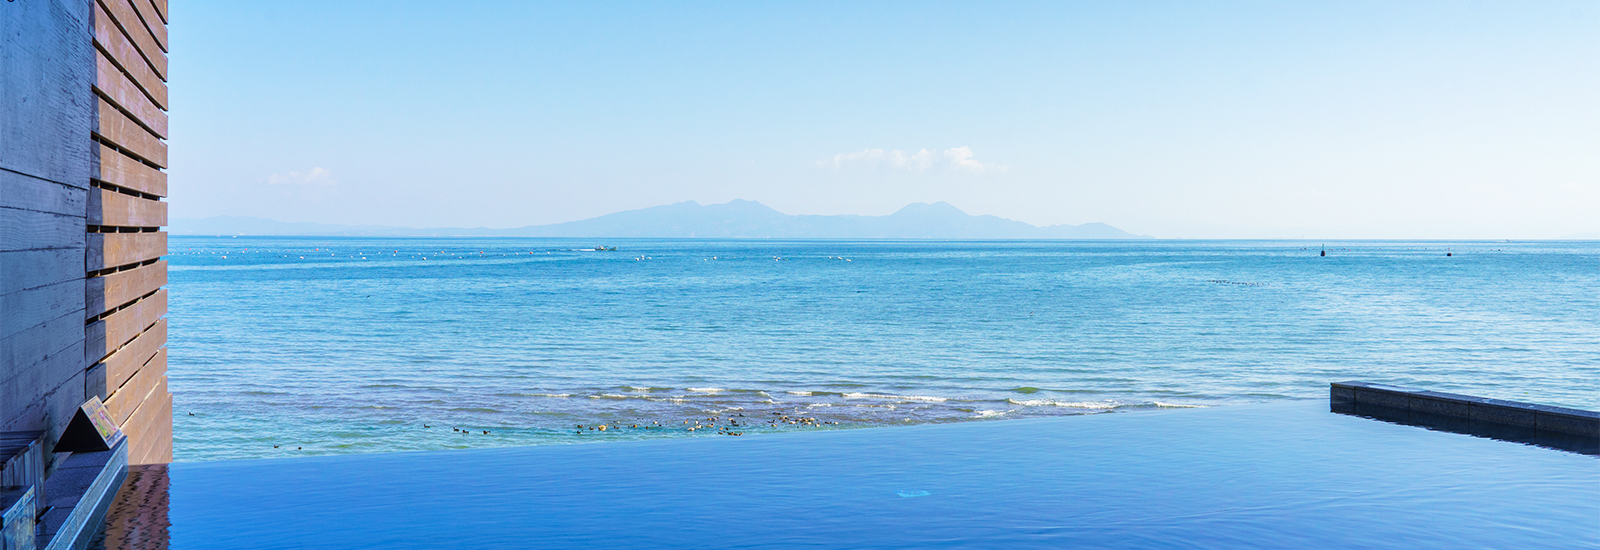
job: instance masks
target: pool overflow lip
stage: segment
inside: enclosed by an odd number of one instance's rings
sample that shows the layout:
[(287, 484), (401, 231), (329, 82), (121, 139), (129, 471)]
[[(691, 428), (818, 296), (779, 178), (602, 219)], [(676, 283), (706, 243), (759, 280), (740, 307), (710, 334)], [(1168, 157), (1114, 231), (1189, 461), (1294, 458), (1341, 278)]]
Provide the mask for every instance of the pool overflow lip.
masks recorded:
[(45, 446), (44, 431), (0, 432), (0, 550), (79, 550), (85, 547), (100, 528), (108, 508), (128, 475), (129, 441), (106, 413), (102, 404), (96, 396), (82, 405), (52, 448)]
[(1330, 384), (1330, 409), (1334, 412), (1438, 430), (1535, 445), (1588, 455), (1600, 455), (1600, 412), (1496, 399), (1356, 381), (1334, 383)]

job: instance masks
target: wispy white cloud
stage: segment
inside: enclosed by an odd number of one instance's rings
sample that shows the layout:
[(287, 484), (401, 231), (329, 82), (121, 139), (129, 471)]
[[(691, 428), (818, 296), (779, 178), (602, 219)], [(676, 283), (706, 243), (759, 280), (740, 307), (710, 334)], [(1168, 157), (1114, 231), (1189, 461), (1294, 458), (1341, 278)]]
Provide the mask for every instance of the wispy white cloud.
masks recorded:
[(1004, 171), (1007, 167), (998, 164), (982, 162), (974, 158), (974, 153), (970, 147), (963, 146), (944, 150), (942, 153), (936, 153), (925, 148), (909, 153), (903, 150), (867, 149), (860, 151), (837, 154), (832, 157), (815, 161), (818, 167), (839, 170), (854, 166), (915, 172), (922, 172), (934, 169), (965, 172), (975, 174), (990, 171)]
[(308, 186), (331, 186), (336, 184), (329, 170), (319, 167), (314, 167), (307, 172), (289, 172), (285, 174), (275, 173), (266, 178), (266, 183), (273, 185)]

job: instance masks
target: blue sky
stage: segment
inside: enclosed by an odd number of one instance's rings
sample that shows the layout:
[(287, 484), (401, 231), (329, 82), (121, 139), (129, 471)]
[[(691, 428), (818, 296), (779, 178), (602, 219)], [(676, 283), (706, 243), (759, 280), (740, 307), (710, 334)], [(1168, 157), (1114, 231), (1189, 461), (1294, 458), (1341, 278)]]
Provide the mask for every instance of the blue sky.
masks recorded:
[(1159, 237), (1545, 238), (1600, 230), (1600, 6), (1594, 2), (1455, 2), (1443, 2), (654, 3), (408, 2), (175, 2), (172, 11), (172, 214), (180, 218), (235, 215), (327, 223), (506, 227), (559, 222), (685, 200), (714, 203), (743, 197), (794, 214), (887, 214), (910, 202), (948, 201), (966, 210), (1041, 224), (1100, 222)]

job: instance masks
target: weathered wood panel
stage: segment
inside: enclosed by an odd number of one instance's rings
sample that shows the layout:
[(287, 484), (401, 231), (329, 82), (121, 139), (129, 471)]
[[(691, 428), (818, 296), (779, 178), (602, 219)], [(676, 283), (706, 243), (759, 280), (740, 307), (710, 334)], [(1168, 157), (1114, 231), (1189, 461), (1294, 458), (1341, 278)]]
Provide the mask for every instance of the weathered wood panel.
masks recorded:
[(0, 337), (10, 336), (85, 309), (83, 298), (83, 285), (76, 281), (68, 281), (51, 285), (0, 295), (0, 312), (5, 312), (0, 317)]
[(97, 68), (94, 89), (116, 106), (129, 113), (134, 121), (145, 127), (163, 139), (168, 136), (168, 123), (166, 113), (161, 109), (123, 73), (119, 70), (102, 54), (96, 50)]
[(162, 172), (116, 150), (102, 144), (98, 146), (98, 170), (94, 175), (95, 179), (121, 187), (157, 196), (167, 196), (167, 174)]
[(166, 83), (157, 75), (130, 41), (100, 5), (96, 2), (95, 7), (94, 35), (96, 45), (122, 70), (132, 76), (133, 82), (138, 86), (159, 106), (164, 109), (168, 106), (168, 92)]
[(0, 10), (0, 168), (76, 187), (86, 187), (90, 163), (90, 144), (87, 140), (94, 111), (92, 98), (83, 93), (85, 86), (94, 82), (94, 52), (90, 30), (91, 9), (86, 2), (31, 1), (5, 3)]
[(31, 250), (0, 252), (0, 295), (26, 289), (35, 288), (67, 281), (80, 280), (85, 276), (82, 267), (84, 250), (70, 248)]
[(167, 232), (142, 232), (140, 233), (88, 233), (87, 248), (84, 270), (89, 272), (136, 263), (157, 258), (167, 253)]
[(85, 245), (84, 230), (84, 218), (73, 216), (28, 210), (0, 208), (0, 252), (65, 248), (72, 249), (80, 249)]
[(94, 133), (103, 141), (117, 146), (138, 157), (163, 168), (167, 166), (168, 145), (103, 99), (99, 99), (98, 127)]
[(129, 0), (132, 7), (139, 17), (143, 26), (149, 32), (163, 52), (169, 52), (167, 29), (165, 23), (147, 0)]
[(127, 344), (137, 336), (153, 326), (167, 312), (167, 291), (163, 289), (151, 296), (128, 306), (84, 327), (85, 350), (84, 365), (92, 365)]
[(153, 424), (168, 392), (166, 387), (167, 379), (163, 376), (154, 379), (152, 386), (145, 389), (145, 393), (130, 397), (130, 401), (133, 406), (126, 418), (118, 424), (136, 447), (140, 442), (145, 442), (148, 428)]
[(129, 0), (99, 0), (101, 5), (132, 42), (158, 76), (167, 79), (167, 59), (165, 53), (157, 44), (155, 39), (139, 18)]
[(0, 431), (27, 429), (50, 429), (52, 441), (69, 418), (62, 418), (83, 402), (82, 321), (77, 312), (69, 314), (39, 326), (0, 339)]
[[(30, 373), (36, 365), (54, 364), (49, 361), (70, 349), (79, 349), (83, 339), (83, 327), (81, 317), (77, 312), (67, 312), (65, 315), (0, 338), (0, 385), (15, 386), (17, 377), (35, 376), (39, 373)], [(64, 375), (46, 376), (44, 380), (47, 386), (53, 386), (68, 377)], [(72, 365), (72, 370), (82, 370), (82, 363)], [(23, 387), (39, 388), (37, 384), (22, 384)]]
[(86, 193), (85, 188), (66, 185), (18, 173), (0, 170), (0, 208), (12, 208), (72, 216), (83, 216), (85, 211)]
[(160, 411), (166, 401), (166, 377), (162, 376), (156, 379), (152, 390), (138, 396), (134, 403), (135, 407), (124, 421), (119, 424), (130, 440), (131, 450), (139, 447), (141, 443), (152, 443), (149, 431), (159, 417)]
[[(159, 431), (162, 435), (148, 455), (135, 456), (130, 454), (130, 465), (165, 464), (173, 462), (172, 451), (173, 447), (172, 436), (172, 405), (170, 404), (166, 407), (165, 416), (157, 421), (159, 426), (164, 426)], [(172, 401), (170, 394), (167, 400)]]
[(111, 392), (105, 402), (106, 408), (119, 425), (124, 424), (140, 404), (145, 401), (166, 377), (166, 364), (165, 347), (162, 352), (157, 354), (123, 385)]
[(89, 225), (127, 227), (157, 227), (167, 225), (168, 203), (133, 196), (108, 189), (91, 189), (87, 222)]
[(106, 366), (104, 363), (97, 363), (87, 369), (84, 383), (85, 387), (85, 397), (86, 401), (90, 397), (97, 397), (103, 401), (108, 397), (109, 391), (105, 380)]
[(84, 308), (86, 317), (94, 317), (106, 311), (131, 302), (150, 293), (167, 284), (167, 261), (158, 261), (156, 263), (99, 277), (90, 277), (84, 281)]
[(122, 386), (144, 364), (160, 351), (167, 341), (167, 322), (164, 317), (148, 330), (138, 336), (131, 342), (116, 351), (104, 359), (105, 373), (104, 385), (108, 394), (111, 390)]
[(10, 386), (0, 383), (0, 396), (5, 398), (1, 403), (17, 405), (14, 409), (0, 410), (0, 431), (31, 430), (43, 429), (47, 431), (45, 448), (53, 447), (60, 434), (85, 399), (83, 395), (83, 370), (73, 368), (71, 378), (53, 386), (39, 385), (27, 387), (25, 392), (18, 393), (16, 398), (4, 394), (19, 386)]
[(163, 24), (169, 24), (167, 9), (168, 4), (166, 0), (150, 0), (149, 3), (154, 9)]
[(145, 464), (166, 463), (171, 461), (173, 397), (171, 393), (163, 393), (163, 395), (152, 395), (151, 400), (159, 400), (159, 404), (144, 428), (139, 440), (130, 442), (135, 446), (130, 449), (129, 462), (134, 465)]

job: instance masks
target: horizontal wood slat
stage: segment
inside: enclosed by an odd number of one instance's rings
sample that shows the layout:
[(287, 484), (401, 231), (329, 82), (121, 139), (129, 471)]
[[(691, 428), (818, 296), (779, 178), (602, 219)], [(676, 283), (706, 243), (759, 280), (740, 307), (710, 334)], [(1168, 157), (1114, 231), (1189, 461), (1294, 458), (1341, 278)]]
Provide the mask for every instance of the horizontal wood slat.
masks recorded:
[(72, 185), (66, 185), (10, 171), (0, 170), (0, 208), (14, 208), (74, 216), (83, 216), (86, 200), (86, 188)]
[(163, 376), (158, 381), (154, 390), (143, 399), (125, 422), (120, 425), (124, 433), (129, 438), (130, 456), (134, 453), (148, 453), (154, 442), (160, 438), (160, 423), (164, 414), (163, 410), (170, 407), (170, 393), (166, 392), (167, 381)]
[(126, 383), (129, 378), (163, 348), (167, 340), (167, 321), (163, 317), (154, 326), (142, 333), (133, 340), (104, 359), (106, 370), (105, 388), (108, 393)]
[(156, 74), (165, 80), (168, 74), (167, 59), (165, 53), (157, 44), (154, 37), (141, 21), (134, 10), (130, 0), (99, 0), (100, 4), (133, 43)]
[(168, 92), (166, 83), (157, 75), (134, 46), (99, 4), (95, 3), (96, 15), (94, 19), (94, 42), (100, 49), (109, 54), (109, 59), (122, 69), (133, 76), (133, 82), (138, 86), (161, 108), (168, 108)]
[(167, 0), (150, 0), (149, 2), (155, 9), (163, 24), (169, 24), (169, 21), (167, 11), (168, 4)]
[(119, 425), (123, 425), (136, 409), (152, 392), (165, 377), (166, 372), (165, 347), (162, 352), (157, 354), (123, 385), (110, 393), (104, 403), (108, 411)]
[(0, 208), (0, 252), (62, 248), (75, 248), (83, 243), (83, 218), (61, 214), (4, 208)]
[[(140, 449), (137, 454), (130, 448), (129, 464), (135, 466), (142, 465), (167, 464), (172, 462), (171, 410), (168, 410), (164, 419), (157, 419), (157, 426), (166, 425), (166, 430), (157, 429), (158, 438), (153, 441), (150, 449)], [(160, 517), (166, 518), (166, 511), (162, 509)], [(164, 489), (159, 494), (166, 494)]]
[(149, 32), (163, 52), (170, 52), (168, 44), (168, 33), (165, 23), (156, 12), (148, 0), (129, 0), (132, 7), (140, 19), (142, 26)]
[(131, 114), (133, 120), (164, 139), (168, 136), (168, 122), (166, 113), (162, 110), (103, 54), (96, 50), (97, 66), (95, 89), (111, 101), (114, 105)]
[(94, 364), (125, 345), (156, 323), (167, 311), (167, 291), (162, 289), (150, 297), (137, 302), (85, 327), (85, 364)]
[(167, 284), (167, 262), (163, 260), (150, 265), (97, 277), (90, 277), (85, 282), (85, 317), (93, 317), (144, 296)]
[(141, 233), (91, 233), (87, 235), (85, 271), (89, 272), (136, 263), (157, 258), (167, 253), (167, 232), (143, 232)]
[(93, 176), (99, 180), (121, 187), (153, 195), (165, 197), (167, 193), (167, 174), (147, 165), (108, 146), (99, 144), (100, 158), (98, 173)]
[(81, 292), (81, 284), (76, 281), (65, 281), (55, 284), (13, 292), (0, 295), (0, 311), (5, 312), (0, 317), (0, 337), (10, 336), (26, 330), (48, 324), (70, 313), (80, 311), (85, 307)]
[(151, 163), (163, 168), (167, 166), (168, 147), (166, 143), (146, 129), (130, 119), (123, 113), (102, 98), (97, 98), (99, 113), (98, 127), (93, 131), (103, 141), (117, 146)]
[(143, 429), (148, 426), (153, 414), (159, 410), (162, 400), (166, 392), (166, 376), (151, 378), (150, 384), (142, 388), (131, 388), (126, 386), (122, 389), (142, 389), (141, 393), (129, 396), (129, 405), (123, 417), (119, 419), (118, 424), (130, 438), (137, 438), (142, 435)]
[(14, 292), (72, 280), (81, 280), (84, 274), (79, 269), (79, 265), (82, 260), (82, 251), (70, 248), (13, 251), (9, 252), (0, 251), (0, 294)]
[(158, 227), (167, 225), (167, 216), (168, 206), (165, 202), (137, 197), (108, 189), (91, 189), (87, 225), (126, 227)]
[(173, 395), (166, 393), (162, 405), (162, 409), (156, 413), (154, 422), (150, 422), (150, 432), (155, 436), (146, 436), (146, 443), (142, 444), (138, 454), (128, 454), (128, 464), (165, 464), (173, 461)]

